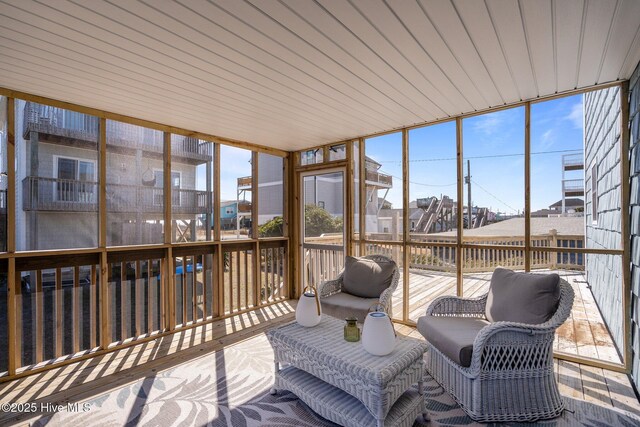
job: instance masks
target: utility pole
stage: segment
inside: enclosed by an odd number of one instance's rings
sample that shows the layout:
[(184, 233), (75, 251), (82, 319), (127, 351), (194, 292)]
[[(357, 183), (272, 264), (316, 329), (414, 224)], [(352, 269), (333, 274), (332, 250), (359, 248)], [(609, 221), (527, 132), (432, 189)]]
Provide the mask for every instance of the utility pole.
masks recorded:
[(472, 212), (471, 199), (472, 201), (471, 194), (471, 183), (470, 164), (470, 160), (468, 160), (467, 163), (467, 175), (465, 178), (465, 183), (467, 184), (468, 188), (468, 223), (467, 227), (468, 229), (472, 228)]

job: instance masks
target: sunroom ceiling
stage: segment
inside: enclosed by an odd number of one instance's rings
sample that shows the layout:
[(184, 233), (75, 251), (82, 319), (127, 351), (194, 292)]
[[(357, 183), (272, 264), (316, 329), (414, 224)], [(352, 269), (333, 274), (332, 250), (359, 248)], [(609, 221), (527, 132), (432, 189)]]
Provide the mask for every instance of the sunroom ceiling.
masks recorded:
[(44, 1), (6, 0), (0, 2), (0, 86), (188, 129), (289, 150), (294, 150), (575, 89), (628, 78), (640, 59), (640, 0), (487, 0), (483, 1), (369, 0), (159, 0), (68, 0)]

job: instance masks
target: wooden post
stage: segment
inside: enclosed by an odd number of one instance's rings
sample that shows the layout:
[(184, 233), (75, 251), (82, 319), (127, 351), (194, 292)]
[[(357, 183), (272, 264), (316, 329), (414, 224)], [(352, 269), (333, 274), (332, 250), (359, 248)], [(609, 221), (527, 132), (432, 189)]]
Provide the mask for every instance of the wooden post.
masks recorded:
[(463, 250), (462, 246), (463, 232), (463, 152), (463, 125), (462, 118), (458, 117), (456, 121), (457, 171), (457, 217), (456, 252), (456, 287), (458, 296), (463, 296), (464, 292), (463, 287)]
[(17, 292), (21, 282), (16, 278), (15, 263), (15, 258), (8, 258), (8, 265), (7, 288), (7, 307), (8, 315), (7, 319), (8, 335), (8, 375), (16, 375), (16, 370), (20, 365), (20, 347), (18, 344), (18, 335), (22, 332), (17, 329)]
[(353, 221), (354, 191), (355, 182), (354, 181), (354, 165), (352, 157), (353, 155), (353, 142), (349, 142), (345, 144), (347, 165), (346, 170), (346, 180), (347, 184), (345, 190), (345, 198), (346, 202), (345, 217), (343, 223), (345, 227), (345, 235), (346, 239), (345, 244), (345, 250), (347, 255), (353, 255), (352, 251), (353, 249), (354, 227)]
[(366, 221), (366, 200), (367, 196), (366, 189), (366, 159), (365, 152), (366, 144), (364, 138), (360, 138), (359, 141), (359, 215), (359, 240), (360, 248), (359, 255), (361, 256), (365, 255)]
[(524, 162), (525, 168), (524, 172), (525, 192), (525, 208), (524, 217), (525, 221), (524, 262), (524, 268), (527, 272), (531, 270), (531, 224), (530, 185), (530, 115), (531, 105), (528, 101), (525, 105), (525, 129), (524, 152)]
[[(247, 307), (251, 305), (256, 308), (260, 300), (259, 295), (259, 290), (261, 286), (262, 279), (261, 274), (261, 257), (259, 241), (259, 226), (258, 228), (259, 219), (259, 153), (252, 151), (252, 211), (251, 232), (252, 238), (256, 240), (253, 246), (252, 267), (251, 269), (253, 277), (252, 285), (253, 287), (253, 300), (249, 301), (248, 277), (245, 277), (247, 289), (246, 291), (247, 299)], [(245, 257), (245, 269), (247, 260), (248, 254)], [(242, 285), (238, 283), (239, 287)]]
[[(171, 135), (168, 131), (163, 134), (163, 158), (164, 162), (163, 173), (164, 203), (164, 244), (172, 244), (172, 192), (171, 171), (172, 167), (171, 152)], [(170, 245), (165, 252), (166, 259), (164, 272), (166, 280), (164, 280), (164, 294), (166, 298), (165, 305), (162, 309), (166, 312), (165, 319), (165, 324), (170, 330), (174, 330), (176, 325), (175, 306), (175, 270), (172, 249)], [(183, 269), (187, 268), (183, 263)]]
[[(557, 230), (552, 228), (549, 232), (549, 246), (552, 248), (557, 248)], [(557, 252), (553, 251), (554, 252), (550, 252), (550, 269), (552, 270), (556, 270), (557, 268)]]
[(409, 139), (409, 133), (406, 128), (402, 130), (402, 155), (403, 197), (402, 237), (403, 269), (403, 321), (407, 322), (409, 318), (410, 270), (410, 246), (407, 245), (410, 238), (409, 229)]
[(620, 160), (621, 166), (620, 170), (621, 176), (621, 231), (623, 248), (622, 257), (622, 310), (624, 322), (623, 347), (623, 362), (626, 372), (630, 372), (632, 368), (631, 329), (631, 281), (630, 268), (631, 262), (630, 255), (631, 251), (630, 238), (630, 215), (629, 211), (630, 197), (630, 167), (629, 156), (630, 130), (628, 125), (629, 121), (629, 81), (624, 81), (620, 88), (621, 118), (620, 122), (621, 128)]
[[(99, 166), (98, 171), (99, 175), (98, 184), (99, 196), (98, 194), (99, 208), (99, 246), (101, 250), (100, 255), (99, 274), (98, 283), (92, 283), (91, 286), (95, 286), (99, 283), (98, 303), (100, 307), (100, 315), (99, 319), (100, 327), (100, 347), (106, 349), (111, 342), (111, 319), (109, 293), (109, 288), (108, 261), (106, 248), (107, 242), (106, 170), (107, 166), (106, 158), (107, 154), (106, 120), (104, 117), (99, 119), (99, 135), (98, 139), (99, 151)], [(95, 310), (95, 306), (92, 306), (91, 310)]]
[[(7, 203), (7, 252), (11, 254), (15, 252), (16, 248), (15, 231), (15, 214), (14, 201), (16, 201), (15, 168), (15, 128), (15, 99), (8, 96), (7, 101)], [(7, 317), (8, 339), (8, 375), (15, 375), (16, 371), (20, 364), (20, 360), (19, 349), (17, 345), (17, 336), (20, 332), (17, 328), (16, 285), (16, 281), (15, 258), (12, 257), (8, 259), (7, 290)]]

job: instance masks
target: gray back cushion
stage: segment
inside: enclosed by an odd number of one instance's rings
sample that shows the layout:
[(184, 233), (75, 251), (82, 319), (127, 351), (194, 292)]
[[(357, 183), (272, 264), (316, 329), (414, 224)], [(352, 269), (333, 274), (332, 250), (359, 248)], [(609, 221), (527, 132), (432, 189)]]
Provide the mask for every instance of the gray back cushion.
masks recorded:
[(543, 323), (550, 319), (557, 309), (560, 297), (559, 275), (555, 274), (543, 274), (519, 273), (503, 268), (496, 268), (492, 276), (485, 311), (485, 315), (490, 322), (503, 321), (509, 321), (530, 324), (538, 324)]
[(346, 256), (343, 280), (343, 291), (353, 295), (365, 298), (379, 298), (382, 292), (390, 286), (396, 266), (395, 262), (391, 261), (387, 262), (377, 262), (369, 259)]

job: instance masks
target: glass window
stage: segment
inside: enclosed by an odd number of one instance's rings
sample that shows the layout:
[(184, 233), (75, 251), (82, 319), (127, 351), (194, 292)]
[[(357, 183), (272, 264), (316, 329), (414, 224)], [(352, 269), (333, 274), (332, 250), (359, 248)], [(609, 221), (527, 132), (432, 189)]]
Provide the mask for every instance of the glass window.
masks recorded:
[(518, 107), (463, 119), (463, 171), (464, 181), (463, 240), (467, 243), (502, 245), (522, 245), (524, 237), (524, 206), (525, 202), (524, 175), (524, 140), (525, 136), (524, 107)]
[(107, 120), (107, 177), (106, 188), (107, 210), (107, 242), (109, 246), (156, 244), (164, 242), (164, 196), (162, 174), (158, 175), (157, 171), (163, 171), (163, 155), (164, 151), (163, 132), (117, 121)]
[(411, 240), (423, 242), (434, 241), (449, 241), (455, 243), (456, 237), (457, 182), (456, 141), (456, 121), (443, 123), (409, 130), (409, 231)]
[(284, 158), (263, 153), (258, 153), (258, 217), (259, 237), (279, 237), (283, 236), (284, 216)]
[[(213, 239), (214, 164), (214, 143), (194, 138), (171, 134), (172, 163), (171, 181), (172, 189), (172, 242), (180, 242), (209, 241)], [(156, 170), (157, 181), (162, 181), (163, 170)]]
[(95, 247), (98, 243), (98, 187), (97, 183), (98, 147), (98, 118), (68, 110), (20, 100), (16, 100), (15, 106), (16, 110), (16, 246), (19, 251)]
[(317, 148), (308, 150), (300, 152), (300, 165), (310, 165), (324, 162), (323, 156), (324, 154), (323, 152), (323, 148)]
[(367, 139), (365, 143), (365, 227), (366, 239), (373, 240), (391, 240), (395, 241), (402, 240), (403, 207), (402, 164), (402, 134), (399, 132)]
[(244, 239), (251, 238), (252, 218), (252, 152), (244, 149), (221, 145), (220, 152), (221, 159), (219, 164), (224, 165), (220, 170), (221, 228), (221, 236), (222, 240), (233, 239)]
[(334, 145), (329, 147), (329, 161), (343, 160), (346, 159), (346, 146), (345, 144), (342, 144), (338, 145)]

